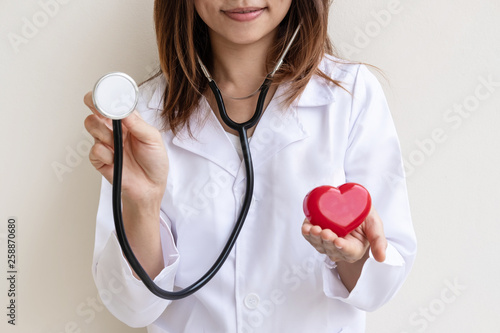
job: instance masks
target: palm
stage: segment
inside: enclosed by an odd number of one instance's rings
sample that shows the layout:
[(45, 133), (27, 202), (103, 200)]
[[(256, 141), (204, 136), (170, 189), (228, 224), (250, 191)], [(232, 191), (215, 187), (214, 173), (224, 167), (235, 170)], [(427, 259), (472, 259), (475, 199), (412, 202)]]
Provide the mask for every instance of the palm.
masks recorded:
[(350, 233), (342, 238), (349, 243), (349, 248), (352, 248), (352, 257), (360, 257), (364, 254), (366, 250), (369, 245), (369, 241), (365, 233), (364, 229), (366, 221), (364, 222)]
[(374, 255), (377, 261), (383, 261), (385, 257), (386, 240), (384, 235), (382, 222), (375, 210), (372, 206), (372, 209), (364, 222), (349, 234), (344, 237), (338, 237), (335, 233), (328, 229), (322, 229), (318, 226), (312, 226), (306, 218), (302, 227), (302, 233), (306, 239), (316, 250), (329, 256), (332, 261), (341, 261), (354, 262), (362, 258), (365, 254), (369, 246), (375, 249)]
[(150, 192), (165, 184), (168, 172), (168, 158), (164, 147), (160, 142), (154, 143), (146, 143), (142, 142), (128, 132), (124, 126), (123, 169), (122, 188), (123, 196), (133, 200), (142, 200), (146, 198)]

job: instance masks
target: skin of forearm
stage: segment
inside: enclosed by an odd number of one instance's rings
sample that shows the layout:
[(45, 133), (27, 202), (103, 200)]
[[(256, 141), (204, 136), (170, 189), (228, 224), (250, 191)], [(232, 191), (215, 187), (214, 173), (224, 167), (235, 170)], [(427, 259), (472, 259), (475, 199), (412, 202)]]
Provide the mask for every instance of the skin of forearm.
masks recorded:
[(361, 259), (353, 263), (350, 263), (346, 261), (337, 261), (337, 270), (342, 282), (348, 291), (351, 292), (354, 288), (361, 274), (362, 269), (364, 264), (369, 256), (369, 251), (367, 250)]
[[(164, 263), (161, 243), (160, 230), (160, 202), (139, 203), (127, 202), (123, 200), (123, 218), (125, 231), (130, 245), (136, 257), (151, 279), (154, 279), (161, 271), (164, 267)], [(134, 271), (134, 277), (139, 278)]]

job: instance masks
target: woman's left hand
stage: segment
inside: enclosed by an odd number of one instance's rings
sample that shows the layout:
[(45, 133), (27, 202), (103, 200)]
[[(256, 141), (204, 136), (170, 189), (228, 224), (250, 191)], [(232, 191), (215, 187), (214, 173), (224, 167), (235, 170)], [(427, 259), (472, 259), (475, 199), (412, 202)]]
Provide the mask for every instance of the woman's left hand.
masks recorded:
[(313, 226), (306, 218), (302, 226), (302, 233), (306, 240), (319, 252), (327, 255), (334, 262), (344, 261), (350, 263), (356, 262), (364, 257), (370, 247), (375, 260), (381, 262), (385, 260), (385, 253), (387, 245), (387, 241), (384, 234), (382, 221), (373, 206), (370, 211), (364, 222), (349, 234), (344, 237), (339, 237), (332, 231), (328, 229), (323, 229), (318, 226)]

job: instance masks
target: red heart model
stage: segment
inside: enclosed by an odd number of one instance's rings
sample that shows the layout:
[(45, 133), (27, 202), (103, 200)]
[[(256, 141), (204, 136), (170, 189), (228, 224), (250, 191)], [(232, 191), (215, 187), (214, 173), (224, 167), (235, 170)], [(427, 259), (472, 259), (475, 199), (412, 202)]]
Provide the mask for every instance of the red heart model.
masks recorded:
[(304, 213), (311, 224), (320, 226), (323, 229), (331, 229), (338, 237), (344, 237), (357, 227), (364, 221), (370, 210), (371, 206), (371, 198), (369, 192), (361, 185), (354, 183), (347, 183), (338, 187), (326, 186), (321, 186), (314, 189), (306, 195), (303, 204)]

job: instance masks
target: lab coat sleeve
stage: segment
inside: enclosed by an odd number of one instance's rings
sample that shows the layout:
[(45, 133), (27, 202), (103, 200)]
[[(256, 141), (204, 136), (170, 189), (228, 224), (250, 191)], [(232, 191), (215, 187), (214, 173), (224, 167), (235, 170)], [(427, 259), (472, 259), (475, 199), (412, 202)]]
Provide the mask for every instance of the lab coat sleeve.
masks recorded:
[[(120, 320), (131, 327), (144, 327), (155, 321), (169, 305), (170, 301), (159, 298), (151, 293), (142, 282), (133, 276), (132, 271), (126, 259), (123, 255), (115, 232), (112, 209), (112, 186), (104, 177), (102, 183), (101, 194), (97, 217), (95, 244), (92, 272), (101, 299), (111, 313)], [(170, 228), (170, 222), (164, 213), (160, 211), (160, 226), (161, 238), (165, 267), (153, 281), (163, 289), (172, 290), (179, 257)]]
[(356, 182), (366, 187), (371, 195), (373, 204), (382, 219), (388, 244), (385, 261), (381, 263), (375, 261), (370, 250), (369, 257), (363, 267), (361, 275), (354, 289), (349, 293), (340, 280), (334, 264), (327, 259), (323, 268), (324, 292), (329, 297), (334, 298), (366, 311), (373, 311), (391, 299), (400, 288), (410, 271), (416, 254), (416, 240), (412, 225), (402, 158), (398, 138), (382, 87), (376, 78), (365, 65), (359, 65), (353, 88), (353, 99), (349, 127), (348, 143), (344, 164), (346, 182)]

